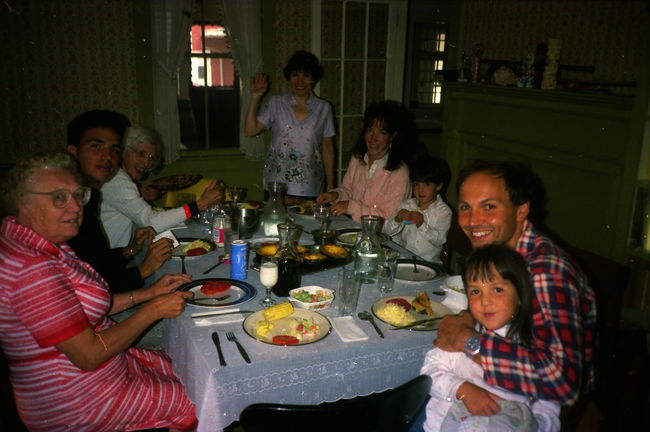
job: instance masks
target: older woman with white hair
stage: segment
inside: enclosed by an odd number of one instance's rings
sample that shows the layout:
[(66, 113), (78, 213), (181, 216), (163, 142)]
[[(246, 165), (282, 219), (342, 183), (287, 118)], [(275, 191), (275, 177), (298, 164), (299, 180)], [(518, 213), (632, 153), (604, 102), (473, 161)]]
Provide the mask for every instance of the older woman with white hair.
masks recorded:
[(136, 182), (141, 182), (155, 168), (160, 164), (162, 151), (162, 142), (158, 133), (152, 129), (143, 127), (133, 126), (127, 129), (123, 141), (123, 155), (121, 167), (113, 178), (102, 186), (103, 199), (100, 209), (100, 217), (112, 248), (121, 247), (128, 245), (136, 228), (150, 226), (158, 232), (166, 230), (195, 215), (221, 200), (223, 190), (217, 182), (213, 182), (196, 201), (176, 208), (163, 211), (154, 211), (151, 206), (141, 195)]
[[(79, 233), (84, 207), (90, 196), (90, 188), (83, 186), (74, 161), (68, 154), (33, 156), (16, 164), (0, 189), (0, 196), (7, 201), (7, 214), (0, 228), (0, 345), (9, 363), (10, 376), (20, 416), (30, 431), (69, 431), (136, 430), (167, 427), (171, 430), (193, 430), (197, 422), (194, 405), (188, 398), (180, 381), (174, 376), (170, 359), (165, 353), (130, 347), (138, 336), (159, 319), (176, 317), (184, 311), (186, 299), (192, 298), (192, 293), (176, 290), (191, 279), (186, 275), (166, 275), (147, 288), (123, 293), (111, 294), (105, 281), (90, 265), (78, 258), (66, 242)], [(116, 324), (109, 316), (139, 304), (143, 304), (132, 316)]]

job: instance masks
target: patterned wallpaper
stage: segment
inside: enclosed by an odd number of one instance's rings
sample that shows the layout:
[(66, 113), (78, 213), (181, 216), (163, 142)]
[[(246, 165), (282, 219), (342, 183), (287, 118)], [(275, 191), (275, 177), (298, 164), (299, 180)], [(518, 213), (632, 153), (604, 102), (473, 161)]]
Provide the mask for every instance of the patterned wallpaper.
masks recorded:
[(271, 75), (273, 83), (272, 93), (275, 94), (283, 93), (289, 90), (288, 84), (282, 72), (292, 54), (298, 50), (302, 50), (311, 51), (310, 46), (311, 37), (310, 32), (311, 12), (310, 1), (300, 0), (278, 0), (276, 3), (276, 15), (275, 19), (276, 39), (276, 49), (275, 51), (276, 63), (274, 67), (274, 71)]
[(95, 108), (112, 109), (126, 114), (135, 124), (138, 120), (138, 107), (133, 32), (133, 0), (4, 0), (0, 7), (0, 53), (3, 65), (0, 69), (0, 101), (2, 108), (0, 115), (0, 163), (7, 163), (16, 159), (20, 154), (65, 148), (65, 129), (67, 122), (80, 112)]
[(473, 42), (480, 42), (485, 46), (484, 58), (517, 61), (523, 60), (528, 53), (535, 53), (536, 45), (549, 39), (558, 39), (562, 41), (560, 64), (586, 66), (595, 66), (595, 73), (575, 72), (562, 72), (562, 79), (602, 81), (634, 81), (642, 47), (642, 33), (648, 31), (648, 9), (650, 3), (645, 0), (464, 0), (461, 14), (462, 30), (459, 43), (460, 50), (470, 54)]

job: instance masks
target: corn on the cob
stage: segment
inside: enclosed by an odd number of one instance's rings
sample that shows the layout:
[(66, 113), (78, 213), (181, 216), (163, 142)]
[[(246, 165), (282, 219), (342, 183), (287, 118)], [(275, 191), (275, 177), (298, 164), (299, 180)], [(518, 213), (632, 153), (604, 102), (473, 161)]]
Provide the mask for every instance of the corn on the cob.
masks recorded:
[(263, 310), (264, 317), (267, 321), (271, 321), (280, 319), (288, 316), (293, 314), (294, 310), (293, 305), (288, 301), (286, 301)]

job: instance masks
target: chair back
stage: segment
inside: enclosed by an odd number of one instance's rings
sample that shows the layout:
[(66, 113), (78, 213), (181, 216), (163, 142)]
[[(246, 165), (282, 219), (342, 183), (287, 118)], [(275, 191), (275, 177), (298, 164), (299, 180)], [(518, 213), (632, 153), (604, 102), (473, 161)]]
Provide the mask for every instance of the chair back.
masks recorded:
[(292, 405), (263, 403), (250, 405), (244, 409), (240, 417), (240, 424), (246, 432), (281, 430), (297, 430), (301, 428), (312, 431), (399, 432), (407, 430), (426, 402), (431, 385), (431, 377), (422, 375), (396, 388), (363, 397), (316, 405)]

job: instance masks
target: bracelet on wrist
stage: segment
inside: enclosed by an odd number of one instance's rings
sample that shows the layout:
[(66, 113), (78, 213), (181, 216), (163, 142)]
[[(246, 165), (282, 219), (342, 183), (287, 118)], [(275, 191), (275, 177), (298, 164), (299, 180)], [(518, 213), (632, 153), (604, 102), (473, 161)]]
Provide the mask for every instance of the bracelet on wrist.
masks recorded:
[(136, 306), (136, 303), (134, 299), (133, 291), (132, 291), (130, 292), (129, 293), (129, 298), (131, 302), (132, 306)]

